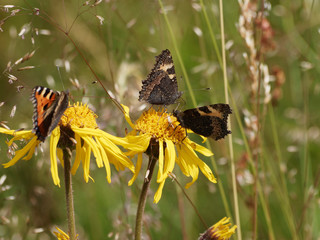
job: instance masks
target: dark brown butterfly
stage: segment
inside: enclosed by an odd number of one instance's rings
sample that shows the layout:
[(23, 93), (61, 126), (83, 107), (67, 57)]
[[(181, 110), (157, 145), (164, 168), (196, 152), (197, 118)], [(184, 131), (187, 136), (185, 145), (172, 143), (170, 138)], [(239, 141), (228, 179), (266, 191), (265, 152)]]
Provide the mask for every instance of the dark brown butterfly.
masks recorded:
[(151, 104), (158, 105), (169, 105), (175, 103), (177, 99), (181, 96), (182, 93), (178, 91), (178, 86), (176, 77), (175, 70), (172, 58), (170, 51), (167, 49), (162, 51), (160, 55), (156, 56), (156, 63), (150, 74), (148, 75), (147, 79), (142, 81), (142, 88), (139, 94), (139, 101), (145, 101)]
[(200, 135), (213, 138), (214, 140), (218, 140), (225, 137), (226, 135), (232, 133), (227, 128), (228, 115), (232, 113), (231, 107), (227, 104), (218, 103), (220, 104), (215, 104), (192, 109), (189, 109), (182, 112), (176, 110), (172, 113), (177, 119), (181, 126), (185, 128), (190, 129), (194, 132)]

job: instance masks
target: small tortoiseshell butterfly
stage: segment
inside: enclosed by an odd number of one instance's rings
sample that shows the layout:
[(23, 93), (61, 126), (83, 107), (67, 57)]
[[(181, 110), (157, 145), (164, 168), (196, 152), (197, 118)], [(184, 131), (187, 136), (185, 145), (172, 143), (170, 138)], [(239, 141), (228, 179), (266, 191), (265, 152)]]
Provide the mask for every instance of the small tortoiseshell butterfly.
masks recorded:
[(162, 51), (160, 55), (156, 56), (156, 63), (150, 74), (148, 75), (147, 79), (142, 81), (142, 88), (139, 94), (139, 101), (145, 101), (151, 104), (156, 105), (169, 105), (175, 103), (177, 99), (181, 96), (182, 92), (178, 91), (178, 86), (176, 77), (175, 70), (172, 58), (170, 51), (167, 49)]
[(68, 106), (68, 92), (61, 92), (54, 91), (48, 88), (40, 86), (33, 87), (33, 92), (31, 98), (34, 107), (33, 122), (33, 132), (35, 133), (39, 140), (43, 142), (46, 138), (58, 124), (63, 114)]
[(190, 129), (194, 132), (205, 137), (210, 137), (214, 139), (214, 140), (218, 140), (225, 137), (226, 135), (232, 133), (227, 128), (228, 115), (232, 113), (231, 107), (227, 104), (218, 103), (220, 104), (215, 104), (192, 109), (189, 109), (182, 112), (175, 110), (173, 114), (177, 119), (181, 126), (185, 128)]

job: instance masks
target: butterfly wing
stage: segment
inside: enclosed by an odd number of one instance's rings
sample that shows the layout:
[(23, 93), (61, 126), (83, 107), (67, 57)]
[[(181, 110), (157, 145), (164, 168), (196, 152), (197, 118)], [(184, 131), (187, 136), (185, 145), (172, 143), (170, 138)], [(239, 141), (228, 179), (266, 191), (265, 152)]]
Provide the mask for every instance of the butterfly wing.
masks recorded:
[(150, 74), (148, 75), (147, 79), (142, 81), (142, 89), (139, 93), (139, 101), (145, 101), (151, 104), (158, 105), (169, 105), (175, 103), (177, 99), (181, 96), (181, 92), (178, 91), (178, 86), (176, 77), (175, 70), (172, 58), (170, 51), (166, 48), (160, 55), (156, 57), (156, 63)]
[(206, 137), (210, 137), (216, 140), (218, 140), (225, 137), (226, 135), (232, 133), (227, 128), (228, 115), (232, 113), (230, 106), (227, 104), (213, 104), (215, 105), (210, 105), (192, 109), (187, 110), (183, 112), (173, 114), (176, 116), (182, 127), (189, 128), (194, 132), (198, 134)]
[(51, 123), (49, 126), (48, 134), (49, 134), (55, 129), (59, 122), (66, 109), (67, 109), (69, 104), (68, 99), (68, 97), (69, 93), (64, 91), (59, 95), (59, 96), (54, 107)]
[(31, 97), (34, 106), (33, 125), (33, 130), (37, 136), (39, 141), (44, 141), (45, 139), (58, 124), (62, 115), (68, 106), (68, 93), (64, 92), (60, 93), (44, 87), (38, 86), (33, 89), (33, 93)]

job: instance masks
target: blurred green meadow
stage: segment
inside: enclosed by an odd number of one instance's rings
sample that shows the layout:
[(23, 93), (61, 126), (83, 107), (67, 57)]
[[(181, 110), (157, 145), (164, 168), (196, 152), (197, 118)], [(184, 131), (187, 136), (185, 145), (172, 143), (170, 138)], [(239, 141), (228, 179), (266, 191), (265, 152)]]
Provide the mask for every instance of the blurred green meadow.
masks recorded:
[[(141, 81), (147, 77), (155, 62), (154, 58), (164, 49), (170, 49), (175, 65), (179, 88), (183, 93), (181, 103), (168, 107), (168, 111), (179, 110), (228, 101), (233, 110), (231, 121), (232, 134), (217, 142), (210, 139), (204, 144), (199, 136), (188, 134), (191, 139), (213, 150), (214, 158), (198, 156), (210, 166), (218, 181), (217, 185), (212, 183), (200, 173), (199, 178), (189, 189), (185, 190), (208, 227), (226, 216), (238, 227), (232, 239), (320, 239), (320, 202), (319, 193), (320, 167), (320, 110), (320, 66), (319, 62), (320, 42), (320, 2), (311, 0), (239, 2), (227, 0), (221, 1), (126, 1), (122, 0), (86, 1), (4, 1), (0, 3), (0, 67), (1, 73), (0, 84), (0, 123), (15, 129), (32, 129), (33, 106), (29, 100), (32, 87), (39, 85), (61, 91), (69, 89), (72, 102), (83, 101), (98, 115), (99, 127), (115, 136), (123, 136), (131, 129), (120, 110), (114, 105), (94, 75), (98, 77), (106, 88), (121, 103), (129, 106), (132, 120), (136, 120), (149, 105), (138, 101)], [(63, 178), (63, 168), (59, 165), (61, 188), (54, 185), (50, 173), (49, 141), (46, 141), (31, 160), (19, 162), (10, 168), (0, 168), (0, 239), (56, 239), (51, 232), (57, 226), (67, 232), (67, 227)], [(133, 174), (127, 170), (118, 172), (112, 166), (112, 182), (108, 185), (105, 170), (97, 168), (93, 158), (90, 174), (94, 181), (85, 182), (80, 167), (73, 179), (76, 227), (80, 239), (133, 239), (136, 210), (140, 192), (148, 162), (145, 156), (139, 177), (130, 188), (127, 184)], [(167, 180), (159, 204), (153, 204), (153, 197), (158, 185), (153, 178), (144, 216), (144, 239), (197, 239), (206, 229), (176, 182)], [(0, 164), (9, 162), (6, 141), (11, 137), (0, 134)], [(182, 186), (191, 181), (176, 164), (174, 174)], [(15, 61), (34, 51), (34, 55), (21, 63)], [(223, 74), (223, 51), (226, 59), (226, 75)], [(221, 8), (223, 8), (223, 27), (221, 32)]]

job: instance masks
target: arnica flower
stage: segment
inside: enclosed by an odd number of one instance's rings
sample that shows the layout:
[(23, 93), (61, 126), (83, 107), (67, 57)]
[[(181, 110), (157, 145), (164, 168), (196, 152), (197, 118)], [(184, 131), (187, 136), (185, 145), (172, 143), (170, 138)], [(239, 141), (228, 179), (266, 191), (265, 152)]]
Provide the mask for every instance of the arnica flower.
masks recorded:
[[(134, 173), (134, 165), (123, 152), (116, 145), (127, 144), (124, 140), (107, 133), (99, 129), (96, 122), (97, 115), (92, 112), (86, 105), (77, 103), (68, 107), (61, 119), (58, 126), (52, 132), (50, 138), (50, 148), (51, 172), (54, 184), (60, 186), (60, 180), (58, 175), (57, 160), (57, 155), (63, 165), (63, 154), (62, 147), (68, 145), (72, 145), (72, 148), (76, 150), (76, 156), (71, 171), (74, 176), (81, 162), (84, 170), (84, 178), (87, 183), (90, 177), (89, 173), (90, 157), (93, 152), (98, 168), (105, 166), (108, 183), (111, 183), (111, 176), (110, 163), (114, 164), (117, 170), (124, 170), (126, 166)], [(19, 160), (29, 160), (33, 155), (37, 146), (41, 143), (35, 134), (30, 130), (9, 130), (4, 128), (0, 128), (0, 133), (11, 135), (14, 137), (7, 142), (11, 155), (16, 155), (7, 163), (3, 164), (5, 168), (12, 166)], [(17, 140), (25, 140), (29, 142), (21, 149), (15, 152), (14, 149), (17, 145), (13, 142)]]
[(129, 143), (140, 145), (140, 149), (130, 151), (126, 154), (129, 156), (138, 155), (137, 160), (136, 169), (133, 177), (129, 182), (129, 186), (134, 182), (141, 168), (142, 162), (142, 153), (150, 150), (149, 146), (157, 148), (159, 164), (158, 162), (159, 168), (157, 176), (157, 182), (159, 183), (159, 187), (154, 197), (154, 202), (157, 203), (161, 197), (164, 184), (166, 179), (173, 170), (176, 162), (185, 176), (192, 176), (192, 181), (186, 185), (186, 188), (190, 187), (198, 178), (199, 168), (202, 172), (211, 182), (216, 183), (216, 180), (210, 168), (199, 158), (195, 152), (196, 151), (206, 156), (210, 156), (214, 154), (207, 149), (190, 140), (186, 135), (186, 130), (180, 126), (175, 117), (171, 114), (161, 111), (156, 111), (152, 108), (142, 114), (138, 120), (133, 124), (129, 115), (129, 107), (123, 106), (126, 112), (125, 116), (127, 121), (134, 130), (125, 137)]
[(229, 223), (230, 218), (225, 217), (222, 219), (217, 223), (212, 226), (204, 233), (200, 236), (198, 240), (228, 240), (234, 234), (237, 227), (236, 225), (230, 228), (231, 224), (232, 223)]

